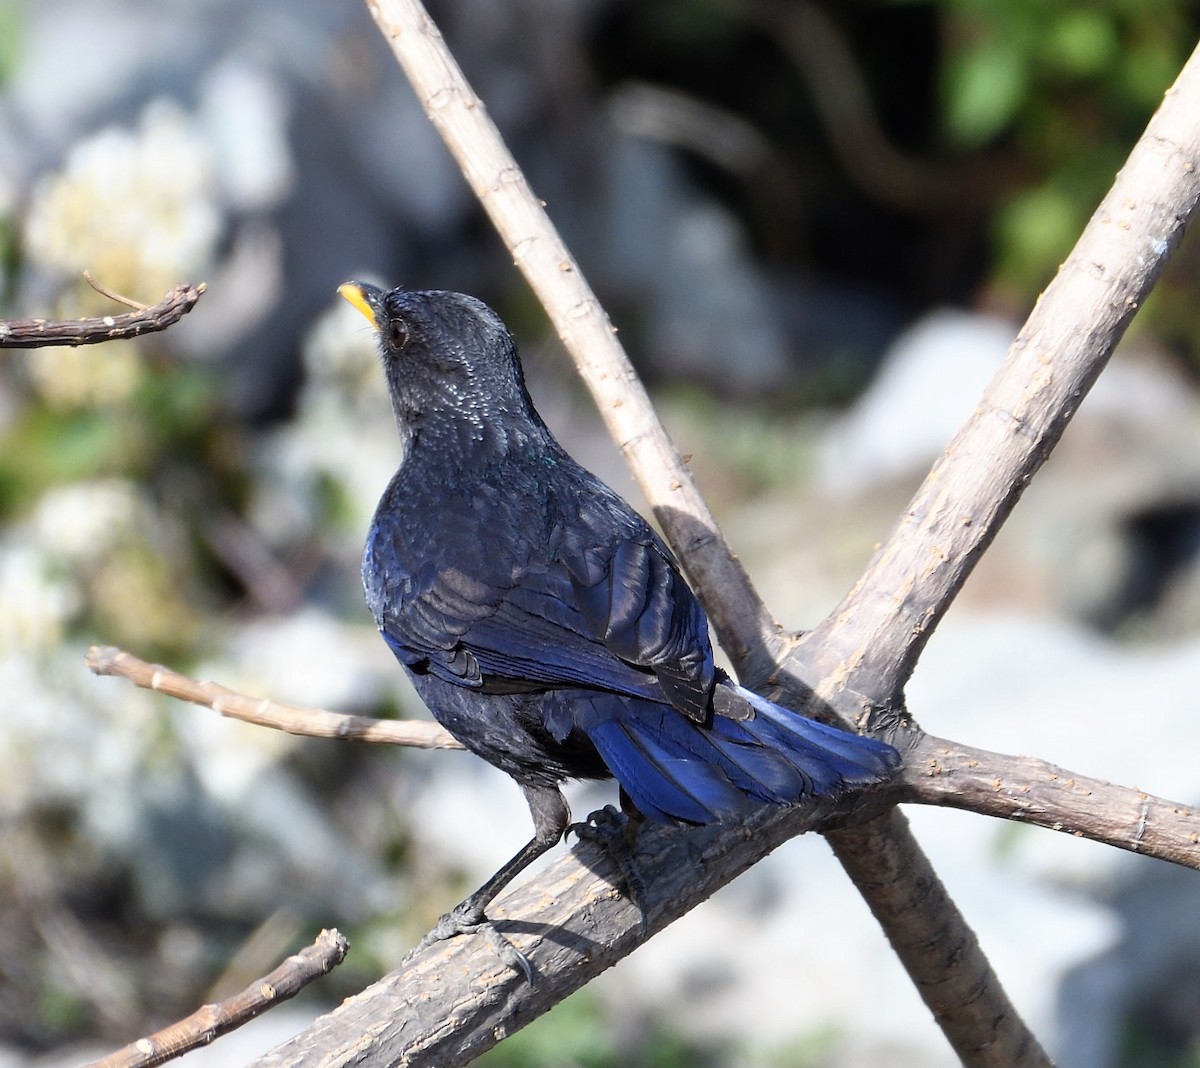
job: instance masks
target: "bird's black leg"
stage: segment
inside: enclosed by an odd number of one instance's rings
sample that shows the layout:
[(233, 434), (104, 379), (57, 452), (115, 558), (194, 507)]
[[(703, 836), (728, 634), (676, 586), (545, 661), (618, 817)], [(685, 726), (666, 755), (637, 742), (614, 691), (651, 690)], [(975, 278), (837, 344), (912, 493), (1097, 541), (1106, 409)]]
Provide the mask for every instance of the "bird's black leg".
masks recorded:
[(556, 787), (543, 787), (521, 784), (533, 818), (535, 833), (533, 838), (480, 887), (451, 911), (443, 916), (417, 947), (423, 948), (434, 942), (461, 934), (476, 933), (483, 935), (509, 966), (524, 973), (528, 981), (533, 982), (533, 972), (529, 962), (508, 939), (495, 929), (485, 914), (486, 907), (508, 883), (540, 856), (560, 841), (570, 822), (570, 810), (561, 792)]
[(578, 838), (598, 843), (617, 867), (627, 896), (638, 909), (641, 916), (641, 924), (645, 928), (647, 918), (645, 902), (646, 882), (634, 859), (633, 842), (638, 824), (644, 819), (622, 787), (620, 793), (621, 809), (609, 805), (591, 813), (584, 822), (571, 824), (567, 830), (575, 833)]

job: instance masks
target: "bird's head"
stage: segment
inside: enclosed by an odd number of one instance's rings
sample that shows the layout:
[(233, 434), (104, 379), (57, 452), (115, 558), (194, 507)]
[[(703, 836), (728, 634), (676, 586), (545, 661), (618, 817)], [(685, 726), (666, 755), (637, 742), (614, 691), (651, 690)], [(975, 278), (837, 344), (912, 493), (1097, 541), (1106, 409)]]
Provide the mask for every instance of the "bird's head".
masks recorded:
[(453, 430), (479, 440), (495, 438), (496, 423), (519, 430), (528, 419), (540, 423), (532, 409), (513, 341), (500, 317), (477, 298), (449, 291), (411, 291), (398, 288), (387, 291), (366, 283), (352, 281), (339, 287), (338, 293), (363, 314), (374, 327), (394, 409), (402, 433), (408, 436)]

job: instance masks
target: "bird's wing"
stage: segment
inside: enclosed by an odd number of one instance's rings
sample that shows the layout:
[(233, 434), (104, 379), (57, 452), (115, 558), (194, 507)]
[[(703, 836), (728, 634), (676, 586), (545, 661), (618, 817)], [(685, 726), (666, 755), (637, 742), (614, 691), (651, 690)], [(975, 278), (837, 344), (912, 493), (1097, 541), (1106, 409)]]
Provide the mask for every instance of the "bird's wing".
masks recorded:
[(565, 521), (530, 525), (527, 539), (503, 536), (504, 559), (485, 537), (458, 546), (409, 574), (400, 567), (401, 552), (385, 528), (373, 532), (364, 566), (369, 596), (383, 635), (398, 657), (415, 670), (427, 670), (452, 683), (496, 691), (579, 685), (664, 700), (698, 722), (706, 717), (715, 673), (705, 614), (679, 573), (668, 550), (642, 520), (625, 508), (619, 528), (586, 503)]
[(589, 544), (587, 524), (572, 524), (564, 540), (562, 567), (568, 573), (573, 601), (587, 625), (588, 633), (620, 660), (653, 672), (668, 702), (693, 720), (704, 721), (716, 674), (706, 616), (666, 546), (635, 513), (629, 513), (629, 529), (605, 543), (593, 538)]

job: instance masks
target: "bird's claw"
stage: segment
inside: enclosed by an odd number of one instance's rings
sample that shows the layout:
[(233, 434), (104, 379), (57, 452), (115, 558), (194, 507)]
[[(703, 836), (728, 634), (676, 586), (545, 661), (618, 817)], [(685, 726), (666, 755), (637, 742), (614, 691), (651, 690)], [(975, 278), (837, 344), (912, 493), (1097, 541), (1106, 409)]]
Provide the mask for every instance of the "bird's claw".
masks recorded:
[(463, 935), (481, 935), (493, 949), (504, 963), (513, 970), (522, 973), (531, 985), (534, 981), (534, 971), (528, 958), (518, 950), (510, 940), (495, 928), (494, 924), (478, 909), (469, 907), (470, 902), (465, 902), (448, 913), (443, 915), (433, 929), (426, 934), (415, 949), (422, 950), (439, 941)]
[(567, 833), (574, 833), (579, 840), (597, 843), (603, 849), (617, 867), (626, 895), (639, 911), (642, 928), (647, 924), (646, 899), (646, 882), (635, 861), (633, 847), (633, 833), (636, 825), (628, 815), (613, 805), (607, 806), (591, 813), (585, 821), (573, 823), (567, 829)]

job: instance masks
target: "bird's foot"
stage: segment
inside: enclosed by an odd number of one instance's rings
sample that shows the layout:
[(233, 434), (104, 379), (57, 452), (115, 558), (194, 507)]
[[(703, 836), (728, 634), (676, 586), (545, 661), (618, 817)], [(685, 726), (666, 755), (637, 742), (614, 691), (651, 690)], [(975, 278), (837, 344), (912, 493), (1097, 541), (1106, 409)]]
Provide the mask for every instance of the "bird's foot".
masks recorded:
[(510, 940), (498, 931), (482, 910), (468, 899), (440, 918), (432, 930), (426, 934), (415, 949), (420, 950), (427, 948), (434, 943), (461, 935), (481, 935), (505, 964), (514, 970), (522, 973), (531, 985), (534, 980), (534, 972), (531, 963), (513, 944)]
[(602, 809), (592, 812), (585, 821), (571, 824), (567, 829), (567, 833), (573, 832), (579, 839), (593, 842), (601, 846), (617, 867), (626, 895), (639, 911), (643, 929), (647, 923), (646, 902), (646, 883), (634, 859), (633, 840), (637, 825), (628, 815), (613, 805), (607, 805)]

